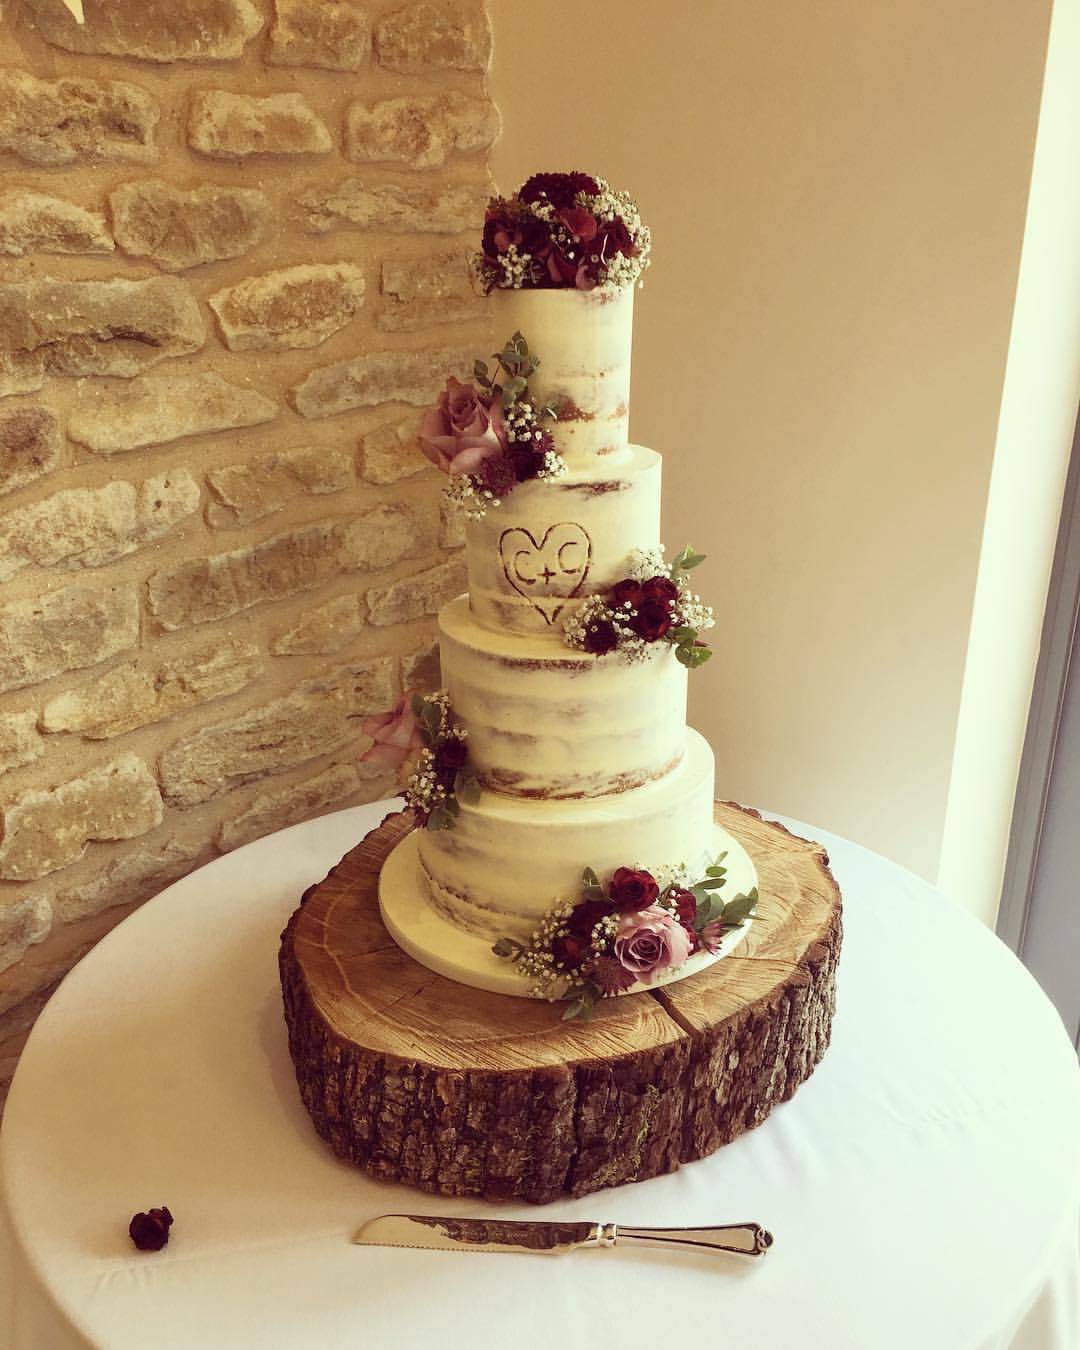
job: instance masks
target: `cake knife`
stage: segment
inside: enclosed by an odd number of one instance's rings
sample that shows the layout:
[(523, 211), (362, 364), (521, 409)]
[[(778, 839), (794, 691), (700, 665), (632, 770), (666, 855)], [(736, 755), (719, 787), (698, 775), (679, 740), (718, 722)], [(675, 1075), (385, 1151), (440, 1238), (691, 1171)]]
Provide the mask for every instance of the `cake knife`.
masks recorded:
[(712, 1227), (638, 1228), (610, 1223), (497, 1220), (389, 1213), (366, 1222), (352, 1238), (357, 1244), (453, 1251), (507, 1252), (522, 1251), (561, 1253), (581, 1247), (612, 1247), (621, 1242), (735, 1253), (755, 1257), (763, 1255), (773, 1243), (773, 1235), (756, 1222)]

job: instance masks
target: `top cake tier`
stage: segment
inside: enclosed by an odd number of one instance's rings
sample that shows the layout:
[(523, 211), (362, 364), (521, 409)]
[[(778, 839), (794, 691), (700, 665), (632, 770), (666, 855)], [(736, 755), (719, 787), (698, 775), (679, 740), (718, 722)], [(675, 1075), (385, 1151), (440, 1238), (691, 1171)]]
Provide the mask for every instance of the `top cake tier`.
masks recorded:
[(530, 396), (540, 405), (551, 403), (559, 421), (545, 426), (571, 471), (617, 462), (627, 457), (633, 302), (633, 286), (622, 289), (497, 289), (492, 293), (494, 330), (500, 344), (519, 331), (541, 363), (529, 382)]

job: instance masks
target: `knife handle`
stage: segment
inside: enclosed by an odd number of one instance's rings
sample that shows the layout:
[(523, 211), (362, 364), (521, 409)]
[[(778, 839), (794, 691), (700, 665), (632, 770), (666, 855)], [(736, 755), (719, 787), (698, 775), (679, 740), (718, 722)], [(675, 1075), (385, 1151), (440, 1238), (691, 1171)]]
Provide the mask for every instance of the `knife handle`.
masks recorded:
[(732, 1225), (694, 1228), (638, 1228), (612, 1224), (599, 1225), (599, 1245), (613, 1246), (618, 1242), (630, 1242), (730, 1252), (754, 1257), (763, 1255), (773, 1244), (772, 1234), (756, 1222)]

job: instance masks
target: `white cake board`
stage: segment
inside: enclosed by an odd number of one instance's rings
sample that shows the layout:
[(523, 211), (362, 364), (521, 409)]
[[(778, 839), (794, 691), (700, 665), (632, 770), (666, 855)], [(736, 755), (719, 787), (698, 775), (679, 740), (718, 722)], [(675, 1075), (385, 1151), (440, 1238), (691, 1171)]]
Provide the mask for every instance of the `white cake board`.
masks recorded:
[[(516, 997), (529, 997), (529, 982), (509, 960), (495, 956), (491, 949), (495, 938), (467, 932), (444, 917), (429, 902), (418, 856), (419, 832), (415, 830), (391, 851), (382, 868), (379, 881), (379, 899), (382, 921), (398, 946), (417, 962), (449, 980), (489, 992)], [(757, 886), (757, 873), (747, 853), (727, 832), (715, 826), (715, 854), (726, 851), (727, 884), (714, 895), (726, 900)], [(753, 918), (723, 937), (715, 954), (699, 950), (677, 969), (664, 973), (650, 984), (635, 983), (622, 994), (639, 993), (681, 980), (697, 973), (724, 957), (746, 936)]]

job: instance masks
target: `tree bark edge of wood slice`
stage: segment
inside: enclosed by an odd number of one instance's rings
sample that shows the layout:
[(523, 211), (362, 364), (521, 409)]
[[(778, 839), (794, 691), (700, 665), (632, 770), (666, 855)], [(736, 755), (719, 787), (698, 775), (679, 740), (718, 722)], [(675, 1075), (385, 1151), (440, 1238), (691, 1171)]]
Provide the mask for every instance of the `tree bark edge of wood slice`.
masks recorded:
[(318, 1133), (338, 1157), (360, 1166), (376, 1177), (442, 1195), (545, 1202), (659, 1175), (705, 1156), (761, 1122), (809, 1076), (829, 1046), (842, 930), (841, 899), (823, 848), (734, 803), (719, 803), (715, 819), (747, 849), (759, 873), (759, 905), (752, 929), (731, 955), (696, 975), (652, 992), (603, 1001), (587, 1024), (561, 1022), (560, 1005), (488, 994), (446, 980), (412, 961), (392, 942), (379, 919), (377, 885), (380, 862), (413, 825), (404, 813), (389, 816), (304, 896), (282, 935), (279, 964), (290, 1051), (301, 1096)]

